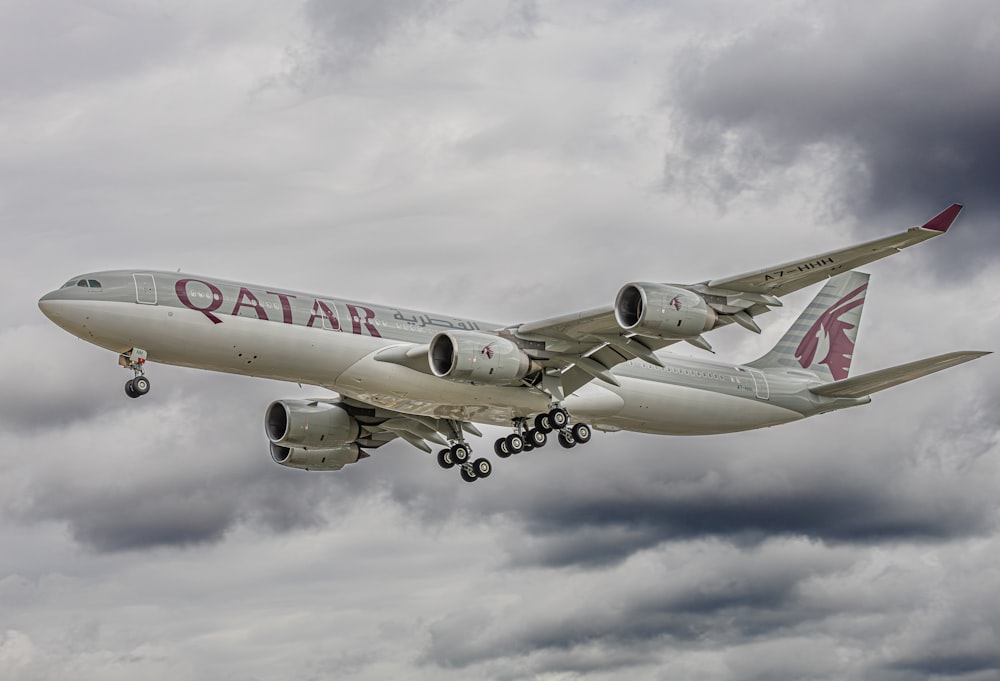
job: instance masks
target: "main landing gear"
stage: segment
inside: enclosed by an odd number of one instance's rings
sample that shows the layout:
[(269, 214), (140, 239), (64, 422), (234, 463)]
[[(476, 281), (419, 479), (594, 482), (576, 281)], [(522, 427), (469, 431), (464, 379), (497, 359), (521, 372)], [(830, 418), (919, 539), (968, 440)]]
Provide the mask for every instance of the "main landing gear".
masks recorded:
[(120, 365), (134, 372), (134, 377), (125, 383), (125, 391), (129, 398), (138, 398), (148, 393), (150, 389), (150, 381), (144, 374), (144, 365), (146, 361), (147, 355), (146, 351), (138, 348), (133, 348), (130, 352), (120, 355), (119, 362)]
[[(555, 433), (560, 446), (568, 449), (591, 441), (592, 429), (587, 423), (570, 424), (570, 417), (567, 411), (555, 403), (548, 412), (539, 414), (532, 419), (518, 418), (513, 420), (514, 432), (505, 437), (498, 438), (494, 444), (494, 452), (501, 458), (508, 458), (512, 455), (546, 446), (550, 433)], [(489, 477), (492, 472), (492, 463), (486, 458), (472, 459), (472, 449), (464, 440), (461, 423), (452, 422), (451, 427), (453, 437), (449, 439), (449, 446), (438, 451), (437, 462), (444, 469), (458, 468), (462, 479), (469, 482)]]
[(514, 433), (496, 440), (494, 444), (494, 452), (501, 458), (507, 458), (515, 454), (543, 447), (547, 444), (549, 434), (556, 431), (559, 444), (567, 449), (590, 441), (592, 434), (590, 426), (582, 422), (569, 426), (569, 412), (556, 404), (549, 412), (538, 414), (531, 423), (525, 418), (514, 419)]
[(481, 458), (471, 461), (472, 449), (464, 442), (456, 442), (449, 447), (440, 450), (437, 455), (438, 464), (444, 469), (448, 469), (459, 466), (461, 478), (467, 482), (473, 482), (478, 479), (484, 479), (490, 476), (492, 472), (492, 465), (488, 459)]

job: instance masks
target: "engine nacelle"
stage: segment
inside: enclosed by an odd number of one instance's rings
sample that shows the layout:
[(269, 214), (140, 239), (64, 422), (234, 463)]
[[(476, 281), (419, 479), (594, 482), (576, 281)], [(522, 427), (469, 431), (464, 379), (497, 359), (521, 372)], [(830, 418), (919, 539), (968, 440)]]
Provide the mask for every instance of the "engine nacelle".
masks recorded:
[(319, 448), (311, 449), (286, 447), (272, 442), (270, 448), (272, 459), (280, 465), (311, 471), (332, 471), (339, 470), (348, 464), (357, 462), (361, 455), (361, 451), (358, 445), (354, 443), (350, 443), (331, 448)]
[(468, 331), (448, 331), (438, 333), (430, 343), (428, 355), (431, 370), (435, 376), (462, 382), (493, 384), (501, 385), (515, 382), (537, 370), (538, 366), (512, 341), (499, 336)]
[(282, 400), (271, 403), (266, 412), (265, 427), (268, 438), (273, 444), (285, 447), (333, 448), (352, 443), (360, 435), (360, 427), (356, 420), (343, 408), (333, 403), (302, 400)]
[(667, 339), (676, 338), (693, 338), (714, 327), (718, 320), (716, 312), (697, 294), (688, 290), (664, 284), (639, 282), (625, 285), (618, 293), (615, 304), (615, 318), (622, 329), (644, 335)]

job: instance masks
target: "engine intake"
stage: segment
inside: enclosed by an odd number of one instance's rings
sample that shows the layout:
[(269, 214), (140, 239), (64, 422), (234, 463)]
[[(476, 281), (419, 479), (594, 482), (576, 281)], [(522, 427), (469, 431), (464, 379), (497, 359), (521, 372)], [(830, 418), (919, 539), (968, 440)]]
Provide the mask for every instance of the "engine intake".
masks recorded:
[(717, 313), (697, 294), (688, 290), (664, 284), (640, 282), (625, 285), (618, 293), (615, 304), (616, 321), (622, 329), (643, 335), (667, 339), (695, 337), (716, 326), (718, 319)]
[(431, 370), (435, 376), (455, 381), (501, 385), (515, 382), (540, 368), (514, 343), (500, 336), (467, 331), (449, 331), (436, 334), (430, 343), (428, 355)]
[(360, 433), (360, 427), (356, 420), (343, 408), (333, 403), (302, 400), (282, 400), (273, 402), (268, 408), (265, 417), (265, 430), (271, 443), (285, 448), (304, 447), (316, 448), (321, 447), (328, 448), (346, 445), (357, 439)]

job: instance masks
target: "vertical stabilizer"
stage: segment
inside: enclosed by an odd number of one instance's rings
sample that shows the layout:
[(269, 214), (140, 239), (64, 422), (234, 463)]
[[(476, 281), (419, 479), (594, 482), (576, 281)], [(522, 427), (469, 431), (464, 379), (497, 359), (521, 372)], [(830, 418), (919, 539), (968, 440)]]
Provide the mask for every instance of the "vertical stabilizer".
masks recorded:
[(805, 369), (814, 373), (822, 380), (841, 380), (848, 377), (869, 280), (869, 274), (852, 271), (832, 277), (772, 350), (747, 366), (758, 368), (788, 368)]

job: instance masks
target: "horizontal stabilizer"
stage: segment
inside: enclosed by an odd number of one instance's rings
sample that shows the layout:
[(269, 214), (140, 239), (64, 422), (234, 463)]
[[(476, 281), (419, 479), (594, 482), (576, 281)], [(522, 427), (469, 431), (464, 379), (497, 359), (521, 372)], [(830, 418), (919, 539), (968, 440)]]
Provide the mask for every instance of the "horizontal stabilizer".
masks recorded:
[(824, 384), (810, 389), (812, 393), (826, 397), (860, 398), (978, 358), (991, 353), (982, 351), (961, 351), (950, 353), (905, 364), (846, 379)]

